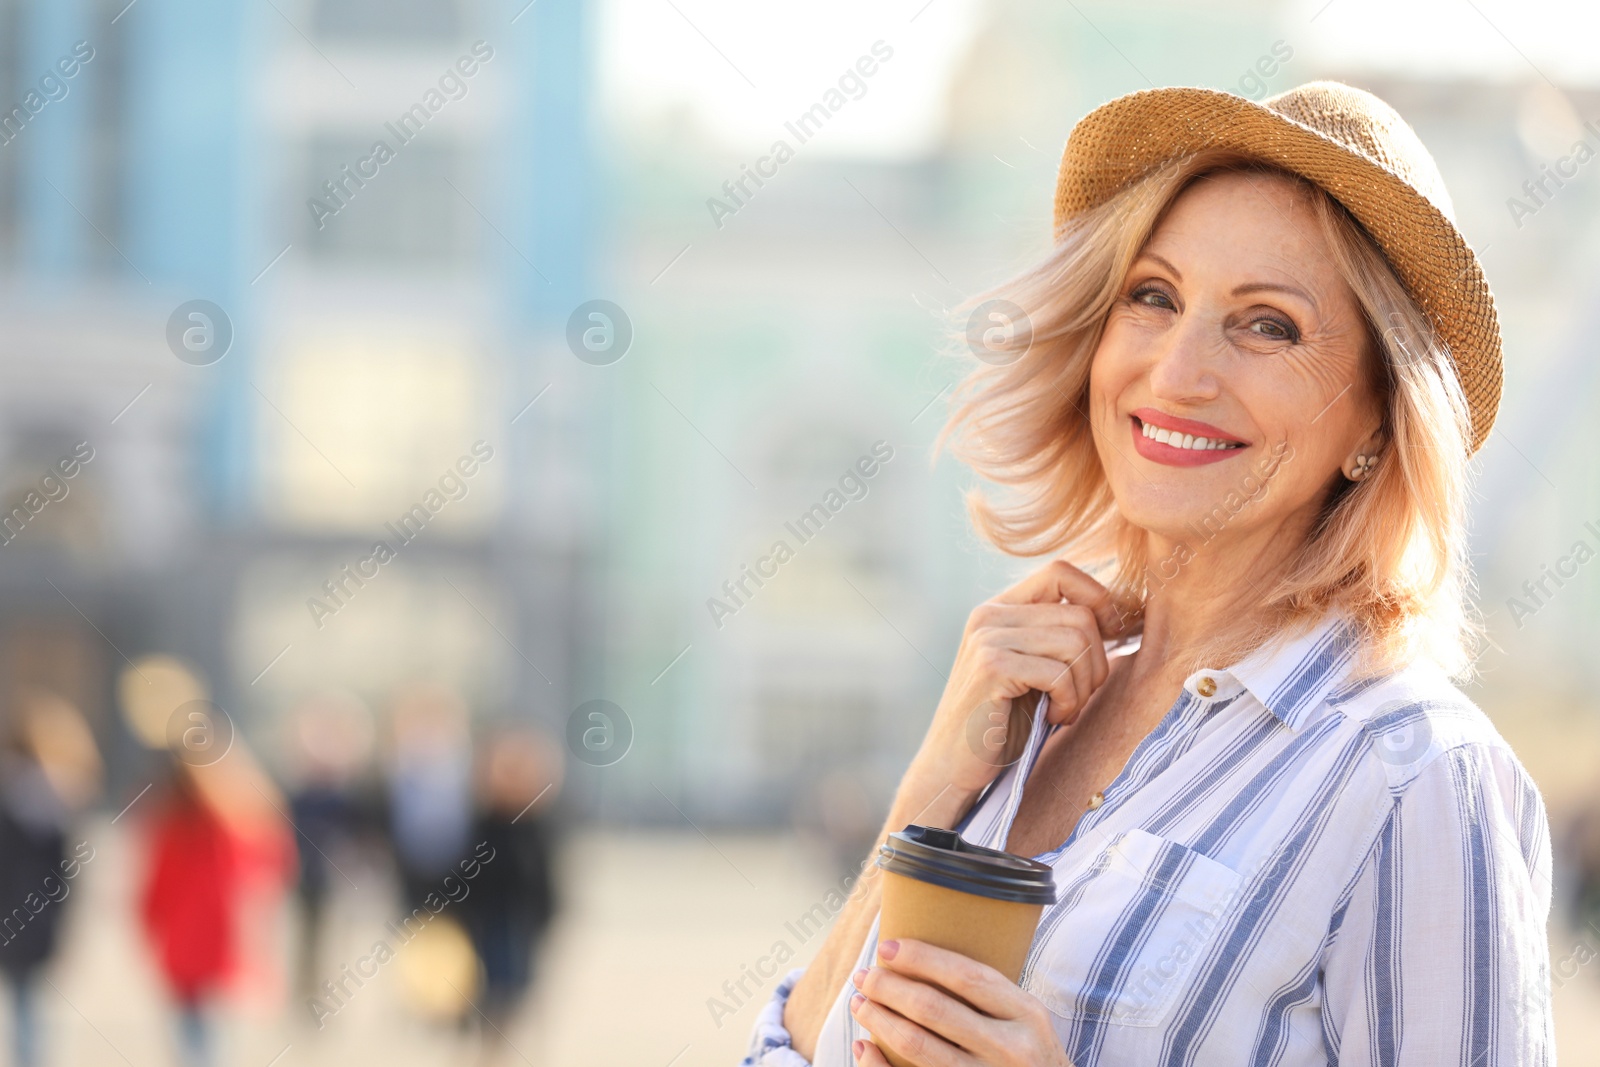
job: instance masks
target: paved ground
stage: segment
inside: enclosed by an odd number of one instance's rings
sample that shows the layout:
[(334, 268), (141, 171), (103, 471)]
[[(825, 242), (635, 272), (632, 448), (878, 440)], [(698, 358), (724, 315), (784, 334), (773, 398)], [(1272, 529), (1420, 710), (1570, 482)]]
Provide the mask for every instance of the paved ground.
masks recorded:
[[(730, 1003), (721, 988), (783, 939), (802, 964), (814, 952), (818, 938), (803, 942), (784, 927), (826, 895), (827, 879), (791, 840), (718, 836), (714, 846), (691, 831), (684, 835), (582, 835), (570, 841), (565, 866), (567, 911), (549, 946), (545, 980), (522, 1022), (509, 1030), (498, 1062), (579, 1067), (680, 1067), (737, 1063), (756, 1008)], [(133, 865), (121, 829), (101, 825), (87, 832), (97, 851), (73, 887), (66, 946), (41, 999), (52, 1066), (111, 1064), (158, 1067), (176, 1062), (162, 987), (129, 920)], [(385, 1063), (398, 1066), (482, 1063), (478, 1026), (460, 1029), (419, 1020), (403, 999), (404, 970), (422, 954), (413, 941), (360, 987), (319, 1032), (274, 980), (231, 1011), (224, 1024), (222, 1065), (244, 1067)], [(334, 976), (370, 952), (390, 914), (383, 884), (352, 870), (356, 886), (333, 919), (325, 971)], [(264, 940), (277, 947), (288, 943), (288, 921), (282, 915)], [(715, 1020), (707, 1002), (715, 995), (735, 1010)], [(287, 961), (278, 947), (280, 973)]]
[[(551, 944), (544, 987), (527, 1015), (511, 1029), (498, 1063), (565, 1067), (730, 1067), (739, 1059), (756, 1006), (727, 998), (722, 987), (782, 945), (803, 963), (821, 938), (798, 936), (792, 922), (825, 898), (830, 882), (813, 857), (790, 839), (753, 837), (607, 833), (574, 838), (567, 857), (569, 911)], [(43, 998), (52, 1065), (162, 1067), (175, 1062), (162, 992), (127, 919), (130, 864), (119, 829), (102, 824), (89, 830), (98, 852), (74, 890), (69, 942)], [(264, 990), (230, 1013), (225, 1025), (223, 1067), (298, 1067), (323, 1064), (472, 1065), (486, 1062), (475, 1027), (463, 1032), (419, 1020), (401, 998), (406, 967), (432, 974), (442, 967), (414, 944), (404, 946), (318, 1032), (284, 996)], [(1559, 1055), (1563, 1066), (1600, 1064), (1600, 965), (1598, 958), (1557, 990)], [(369, 951), (386, 917), (381, 885), (357, 873), (359, 888), (337, 918), (330, 956), (353, 963)], [(715, 996), (735, 1010), (718, 1024), (707, 1002)], [(269, 942), (285, 943), (287, 927), (281, 919)], [(1558, 959), (1572, 949), (1558, 942)]]

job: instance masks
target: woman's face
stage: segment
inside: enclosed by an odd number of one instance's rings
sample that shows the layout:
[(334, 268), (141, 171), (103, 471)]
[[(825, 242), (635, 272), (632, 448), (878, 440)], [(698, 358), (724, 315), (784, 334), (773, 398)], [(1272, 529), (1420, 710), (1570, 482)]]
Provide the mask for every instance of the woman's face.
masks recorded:
[(1285, 177), (1226, 172), (1195, 182), (1176, 199), (1124, 279), (1092, 362), (1089, 393), (1091, 427), (1120, 514), (1137, 526), (1199, 550), (1197, 542), (1283, 528), (1309, 519), (1356, 452), (1371, 450), (1380, 421), (1363, 366), (1367, 330), (1355, 296), (1340, 276), (1305, 193)]

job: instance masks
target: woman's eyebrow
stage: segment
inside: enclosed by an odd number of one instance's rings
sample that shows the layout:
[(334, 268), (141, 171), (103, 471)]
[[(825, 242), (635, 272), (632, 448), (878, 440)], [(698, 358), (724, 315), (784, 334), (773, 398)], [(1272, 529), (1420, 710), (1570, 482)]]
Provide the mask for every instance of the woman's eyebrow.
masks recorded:
[[(1232, 295), (1239, 296), (1262, 291), (1280, 292), (1299, 297), (1315, 310), (1320, 310), (1317, 301), (1306, 291), (1293, 285), (1265, 282), (1252, 282), (1240, 285), (1232, 291)], [(1156, 253), (1146, 250), (1141, 253), (1139, 258), (1152, 260), (1173, 275), (1174, 279), (1181, 283), (1183, 279), (1182, 273), (1168, 260)]]
[(1174, 276), (1177, 281), (1182, 282), (1183, 279), (1182, 274), (1172, 263), (1156, 253), (1147, 250), (1140, 253), (1140, 258), (1149, 259), (1154, 261), (1163, 267)]
[(1299, 297), (1314, 309), (1318, 311), (1318, 303), (1311, 295), (1301, 288), (1292, 285), (1264, 282), (1254, 282), (1241, 285), (1234, 289), (1232, 295), (1238, 296), (1261, 291), (1280, 292)]

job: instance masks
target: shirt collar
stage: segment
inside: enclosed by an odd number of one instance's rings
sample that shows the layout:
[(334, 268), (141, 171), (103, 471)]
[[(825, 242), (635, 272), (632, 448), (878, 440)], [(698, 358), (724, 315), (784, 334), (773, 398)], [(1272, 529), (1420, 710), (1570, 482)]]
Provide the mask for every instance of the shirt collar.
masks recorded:
[(1226, 671), (1288, 727), (1298, 729), (1329, 693), (1349, 672), (1358, 643), (1358, 628), (1345, 614), (1330, 610), (1310, 629), (1292, 638), (1266, 646), (1251, 653)]

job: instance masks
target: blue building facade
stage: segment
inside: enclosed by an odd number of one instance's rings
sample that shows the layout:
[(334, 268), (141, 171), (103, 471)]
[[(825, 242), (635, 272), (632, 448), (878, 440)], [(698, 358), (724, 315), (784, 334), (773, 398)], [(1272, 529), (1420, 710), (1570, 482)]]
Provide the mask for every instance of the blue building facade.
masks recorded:
[[(595, 419), (582, 389), (557, 389), (527, 407), (561, 362), (565, 317), (593, 288), (589, 13), (579, 0), (412, 0), (397, 4), (334, 0), (258, 5), (175, 0), (2, 0), (0, 15), (0, 312), (8, 326), (0, 357), (0, 491), (16, 506), (60, 454), (84, 440), (94, 453), (65, 497), (19, 525), (0, 557), (0, 693), (47, 683), (83, 706), (107, 742), (133, 752), (116, 713), (116, 678), (151, 653), (183, 657), (249, 734), (270, 735), (273, 716), (316, 689), (353, 690), (379, 711), (392, 687), (423, 676), (460, 688), (477, 713), (562, 725), (579, 661), (586, 538), (581, 518), (544, 474), (552, 433), (581, 461)], [(436, 482), (479, 442), (495, 457), (429, 523), (378, 575), (355, 585), (340, 569), (386, 538), (385, 521), (437, 496)], [(324, 183), (385, 139), (394, 158), (331, 201)], [(402, 143), (388, 129), (420, 105), (417, 132)], [(180, 352), (171, 339), (198, 323), (202, 352)], [(196, 300), (210, 304), (201, 320), (179, 311)], [(317, 200), (340, 209), (318, 218)]]

